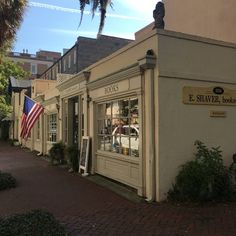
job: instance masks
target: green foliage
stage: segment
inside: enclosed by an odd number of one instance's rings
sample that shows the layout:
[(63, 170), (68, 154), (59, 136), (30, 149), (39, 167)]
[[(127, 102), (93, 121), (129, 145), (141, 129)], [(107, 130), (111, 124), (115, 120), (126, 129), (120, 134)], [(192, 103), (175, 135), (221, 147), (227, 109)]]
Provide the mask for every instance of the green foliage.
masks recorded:
[(13, 41), (16, 34), (17, 29), (19, 28), (23, 18), (23, 14), (26, 7), (27, 1), (28, 0), (19, 0), (15, 1), (1, 1), (0, 8), (0, 19), (1, 17), (0, 24), (0, 36), (1, 34), (0, 41), (0, 54), (2, 54), (8, 49), (11, 47)]
[(9, 173), (1, 172), (0, 170), (0, 190), (3, 190), (16, 187), (16, 179)]
[(35, 210), (30, 212), (22, 214), (17, 214), (5, 219), (0, 219), (0, 235), (3, 236), (30, 236), (63, 236), (67, 235), (65, 230), (63, 226), (59, 223), (51, 213), (40, 210)]
[(54, 164), (54, 161), (57, 161), (57, 163), (62, 164), (64, 163), (64, 155), (65, 145), (61, 142), (56, 142), (58, 143), (54, 143), (49, 151), (50, 159), (51, 159), (51, 163)]
[(1, 58), (0, 63), (0, 122), (1, 120), (1, 119), (7, 116), (11, 113), (12, 109), (12, 108), (10, 105), (11, 98), (8, 92), (9, 77), (12, 76), (16, 78), (17, 79), (21, 79), (27, 77), (29, 74), (20, 67), (20, 64), (15, 64), (14, 62)]
[(9, 132), (10, 122), (6, 121), (2, 122), (0, 122), (0, 128), (2, 132), (0, 138), (0, 139), (5, 140), (5, 141), (9, 139)]
[(225, 200), (230, 199), (233, 193), (233, 188), (231, 180), (231, 175), (229, 169), (223, 165), (222, 154), (220, 147), (208, 149), (202, 142), (196, 140), (195, 144), (197, 148), (197, 152), (195, 155), (195, 160), (188, 162), (182, 166), (180, 171), (176, 178), (176, 182), (173, 187), (168, 193), (168, 200), (187, 201), (204, 201), (221, 200)]
[(74, 145), (66, 147), (66, 154), (70, 164), (74, 172), (78, 172), (79, 165), (78, 161), (78, 157), (79, 151), (76, 145)]

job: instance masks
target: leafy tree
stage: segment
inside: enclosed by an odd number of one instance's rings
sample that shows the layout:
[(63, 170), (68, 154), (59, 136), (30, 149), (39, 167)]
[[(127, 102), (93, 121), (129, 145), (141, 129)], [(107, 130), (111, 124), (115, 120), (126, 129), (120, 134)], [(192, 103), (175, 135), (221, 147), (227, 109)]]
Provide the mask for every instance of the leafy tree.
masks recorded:
[(85, 8), (86, 5), (91, 5), (92, 17), (94, 17), (96, 10), (99, 9), (100, 11), (100, 23), (99, 27), (98, 34), (101, 34), (102, 31), (104, 26), (106, 14), (106, 10), (108, 5), (112, 6), (112, 1), (110, 0), (79, 0), (80, 2), (80, 6), (81, 14), (80, 25), (83, 17), (83, 12)]
[(28, 73), (22, 69), (22, 68), (19, 64), (15, 64), (14, 62), (7, 60), (3, 58), (0, 63), (0, 120), (8, 115), (11, 111), (10, 100), (10, 96), (8, 92), (8, 88), (9, 78), (11, 76), (15, 77), (17, 79), (21, 79), (26, 77), (27, 75), (28, 77)]
[(3, 54), (11, 45), (15, 37), (17, 29), (19, 28), (21, 22), (22, 22), (24, 11), (26, 7), (27, 3), (27, 0), (0, 0), (0, 54)]

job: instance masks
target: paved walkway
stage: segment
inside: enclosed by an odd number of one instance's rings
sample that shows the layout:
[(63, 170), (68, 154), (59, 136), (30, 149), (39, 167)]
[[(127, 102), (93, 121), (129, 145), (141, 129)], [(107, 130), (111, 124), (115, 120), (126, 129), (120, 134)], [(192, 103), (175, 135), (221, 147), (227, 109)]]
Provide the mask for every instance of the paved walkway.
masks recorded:
[(48, 165), (46, 161), (41, 159), (25, 149), (10, 146), (0, 141), (0, 170), (7, 171), (13, 174), (18, 179), (18, 186), (17, 188), (0, 192), (0, 216), (6, 216), (15, 213), (23, 212), (32, 209), (45, 209), (53, 213), (66, 227), (70, 235), (158, 235), (162, 236), (169, 235), (197, 235), (217, 236), (220, 235), (236, 235), (236, 204), (222, 204), (215, 206), (196, 207), (176, 206), (168, 204), (161, 204), (135, 203), (123, 198), (108, 190), (80, 176), (68, 173), (64, 169)]

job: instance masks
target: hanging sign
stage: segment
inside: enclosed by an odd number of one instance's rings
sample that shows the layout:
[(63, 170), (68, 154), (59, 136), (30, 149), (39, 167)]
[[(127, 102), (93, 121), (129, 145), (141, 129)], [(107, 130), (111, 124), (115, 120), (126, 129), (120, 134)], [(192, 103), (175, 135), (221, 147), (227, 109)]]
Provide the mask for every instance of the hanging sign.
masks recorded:
[(183, 103), (185, 104), (200, 105), (208, 105), (229, 106), (236, 106), (236, 90), (232, 90), (222, 87), (210, 87), (206, 88), (202, 87), (189, 87), (185, 86), (187, 87), (183, 87)]

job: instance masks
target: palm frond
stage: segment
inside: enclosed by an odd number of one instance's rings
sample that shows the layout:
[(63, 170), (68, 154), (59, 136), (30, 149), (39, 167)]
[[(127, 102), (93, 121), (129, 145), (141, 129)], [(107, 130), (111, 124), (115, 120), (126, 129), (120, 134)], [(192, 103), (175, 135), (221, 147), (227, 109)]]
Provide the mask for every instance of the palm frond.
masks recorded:
[(110, 5), (111, 7), (112, 3), (111, 0), (100, 0), (100, 23), (98, 33), (99, 36), (101, 34), (104, 27), (106, 15), (106, 10), (108, 5)]
[(91, 11), (92, 11), (92, 18), (94, 18), (95, 13), (98, 8), (99, 4), (99, 0), (93, 0), (93, 3)]
[(81, 25), (83, 17), (83, 14), (86, 4), (90, 5), (90, 4), (92, 5), (91, 10), (92, 14), (92, 18), (93, 18), (97, 9), (99, 9), (100, 13), (100, 22), (99, 26), (98, 35), (101, 34), (102, 31), (104, 26), (106, 14), (106, 10), (108, 5), (110, 5), (112, 7), (113, 5), (111, 0), (79, 0), (80, 4), (81, 17), (80, 20), (79, 26)]
[(10, 46), (16, 34), (18, 28), (19, 28), (22, 21), (25, 8), (26, 8), (27, 0), (16, 0), (12, 1), (10, 0), (4, 0), (6, 1), (1, 1), (0, 10), (0, 51), (4, 50), (5, 48)]
[(81, 15), (79, 25), (80, 26), (82, 22), (83, 16), (84, 11), (86, 4), (90, 4), (89, 0), (80, 0), (80, 7)]

